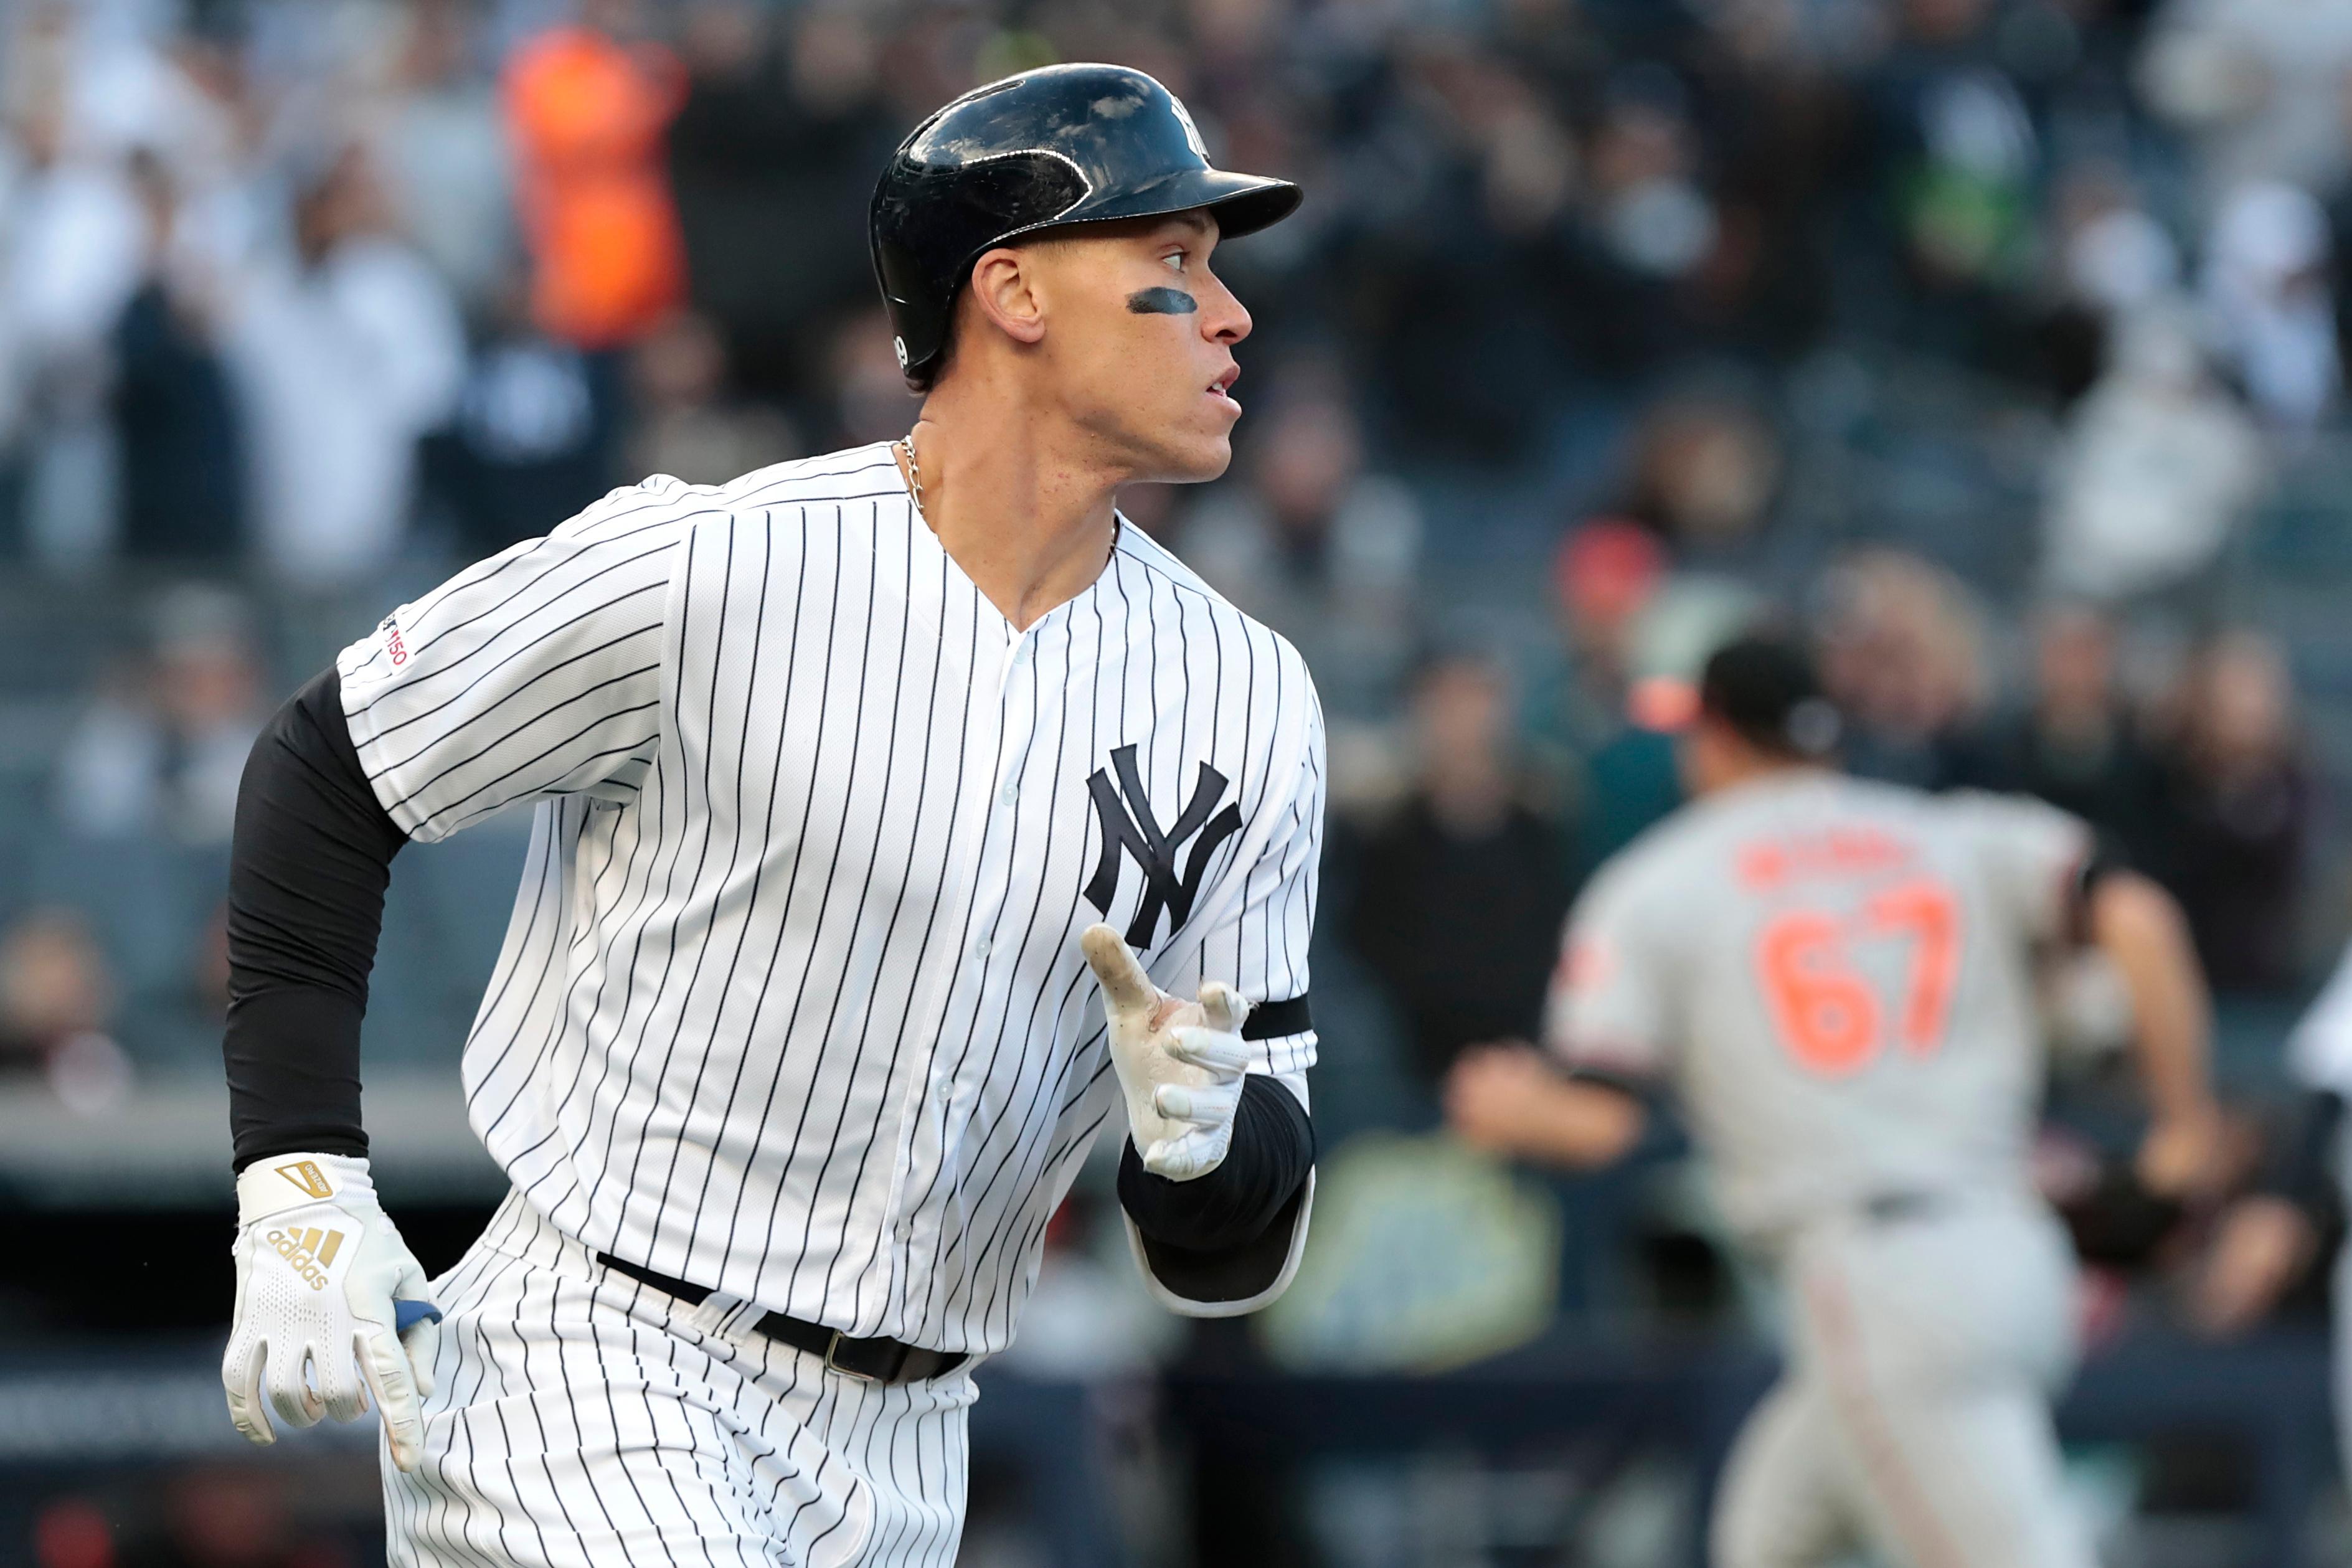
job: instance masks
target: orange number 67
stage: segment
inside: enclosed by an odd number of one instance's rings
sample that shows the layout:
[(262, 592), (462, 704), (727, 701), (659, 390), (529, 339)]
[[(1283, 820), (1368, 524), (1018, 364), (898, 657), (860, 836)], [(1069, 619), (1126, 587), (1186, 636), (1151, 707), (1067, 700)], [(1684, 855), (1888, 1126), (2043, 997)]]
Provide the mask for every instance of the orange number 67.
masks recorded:
[(1921, 879), (1894, 887), (1873, 897), (1857, 915), (1843, 918), (1815, 910), (1787, 910), (1769, 921), (1757, 937), (1756, 969), (1777, 1032), (1792, 1059), (1814, 1072), (1835, 1077), (1857, 1071), (1877, 1058), (1886, 1043), (1881, 998), (1851, 962), (1848, 950), (1853, 942), (1907, 937), (1914, 942), (1909, 975), (1896, 1021), (1896, 1034), (1906, 1050), (1916, 1057), (1932, 1054), (1942, 1042), (1959, 967), (1959, 924), (1956, 902), (1943, 883)]

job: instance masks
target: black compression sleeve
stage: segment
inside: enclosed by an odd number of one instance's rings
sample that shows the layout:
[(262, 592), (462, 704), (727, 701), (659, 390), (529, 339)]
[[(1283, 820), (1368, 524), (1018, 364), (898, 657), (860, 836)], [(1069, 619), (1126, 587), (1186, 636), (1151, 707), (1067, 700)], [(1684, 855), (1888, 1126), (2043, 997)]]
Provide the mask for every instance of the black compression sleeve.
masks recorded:
[(2323, 1225), (2340, 1202), (2334, 1169), (2334, 1152), (2346, 1110), (2345, 1100), (2332, 1090), (2315, 1089), (2306, 1094), (2295, 1110), (2294, 1127), (2274, 1143), (2270, 1157), (2257, 1175), (2257, 1190), (2292, 1201)]
[(1125, 1143), (1117, 1181), (1120, 1204), (1144, 1236), (1191, 1253), (1215, 1253), (1244, 1247), (1261, 1237), (1297, 1194), (1314, 1163), (1316, 1146), (1311, 1120), (1295, 1095), (1268, 1075), (1252, 1074), (1244, 1083), (1228, 1155), (1213, 1173), (1187, 1182), (1171, 1181), (1146, 1171), (1131, 1139)]
[(339, 673), (331, 665), (280, 709), (255, 744), (244, 773), (236, 808), (228, 898), (229, 1003), (225, 1049), (236, 1169), (268, 1155), (299, 1151), (364, 1156), (359, 1080), (360, 1037), (393, 858), (406, 837), (378, 803), (352, 742), (341, 702)]

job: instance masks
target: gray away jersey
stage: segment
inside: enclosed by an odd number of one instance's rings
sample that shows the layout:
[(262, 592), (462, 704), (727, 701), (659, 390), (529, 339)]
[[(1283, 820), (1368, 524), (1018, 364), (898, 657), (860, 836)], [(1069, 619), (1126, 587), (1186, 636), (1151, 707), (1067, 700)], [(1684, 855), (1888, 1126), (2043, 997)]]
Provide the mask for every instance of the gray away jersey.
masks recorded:
[[(1324, 796), (1322, 718), (1303, 662), (1136, 529), (1122, 526), (1107, 569), (1088, 589), (1018, 634), (953, 563), (913, 510), (886, 444), (762, 469), (719, 489), (651, 479), (401, 607), (340, 658), (344, 710), (379, 799), (413, 839), (433, 841), (521, 801), (539, 804), (510, 928), (463, 1054), (471, 1124), (534, 1208), (588, 1247), (845, 1331), (981, 1353), (1003, 1347), (1038, 1268), (1045, 1223), (1118, 1100), (1097, 992), (1075, 938), (1097, 919), (1124, 931), (1159, 985), (1185, 996), (1213, 977), (1264, 1003), (1304, 995)], [(1309, 1030), (1263, 1041), (1259, 1064), (1302, 1093), (1317, 1040)]]
[(2058, 937), (2090, 837), (2076, 819), (2033, 800), (1979, 795), (1936, 796), (1811, 771), (1755, 781), (1686, 806), (1604, 866), (1572, 915), (1546, 1026), (1550, 1047), (1572, 1064), (1618, 1075), (1671, 1081), (1714, 1168), (1727, 1217), (1744, 1233), (1769, 1235), (1876, 1195), (2021, 1184), (2042, 1060), (2033, 993), (2034, 949)]

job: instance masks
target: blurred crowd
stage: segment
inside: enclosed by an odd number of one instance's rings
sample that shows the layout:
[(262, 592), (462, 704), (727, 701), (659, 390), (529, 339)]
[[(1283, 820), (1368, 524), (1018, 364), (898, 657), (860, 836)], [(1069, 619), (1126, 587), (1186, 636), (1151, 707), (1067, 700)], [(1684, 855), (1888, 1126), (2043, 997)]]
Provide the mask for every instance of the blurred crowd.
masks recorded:
[[(1444, 1072), (1465, 1046), (1534, 1031), (1562, 912), (1597, 864), (1679, 803), (1673, 744), (1707, 648), (1759, 616), (1803, 626), (1848, 717), (1851, 768), (1923, 787), (2021, 789), (2071, 808), (2181, 899), (2222, 1007), (2242, 1186), (2278, 1145), (2279, 1039), (2347, 926), (2345, 839), (2328, 802), (2352, 773), (2352, 464), (2342, 398), (2352, 286), (2352, 5), (2263, 0), (0, 0), (0, 1075), (99, 1116), (150, 1080), (213, 1077), (226, 975), (218, 892), (243, 755), (280, 694), (402, 597), (653, 471), (700, 481), (905, 430), (912, 418), (864, 248), (871, 178), (908, 126), (970, 85), (1052, 59), (1109, 58), (1151, 70), (1189, 102), (1217, 162), (1299, 180), (1301, 216), (1217, 258), (1255, 318), (1234, 472), (1200, 490), (1134, 490), (1124, 510), (1307, 654), (1330, 714), (1333, 815), (1316, 968), (1326, 1158), (1317, 1252), (1263, 1344), (1293, 1363), (1431, 1365), (1524, 1340), (1561, 1310), (1642, 1308), (1653, 1322), (1738, 1293), (1670, 1233), (1706, 1228), (1670, 1194), (1509, 1183), (1427, 1139)], [(2107, 1188), (2119, 1018), (2097, 973), (2053, 972), (2049, 1028), (2070, 1053), (2042, 1164), (2116, 1304), (2152, 1297), (2208, 1329), (2243, 1328), (2315, 1255), (2213, 1247), (2214, 1215), (2146, 1215)], [(467, 860), (473, 837), (403, 862), (395, 898), (425, 874), (431, 916), (388, 928), (376, 1009), (420, 1062), (448, 1071), (503, 917), (514, 845)], [(1175, 1331), (1136, 1295), (1104, 1190), (1080, 1184), (1017, 1358), (1048, 1375), (1138, 1365), (1173, 1352)], [(217, 1547), (195, 1503), (135, 1562), (274, 1564), (314, 1558)], [(1605, 1228), (1621, 1211), (1650, 1234), (1633, 1258)]]
[[(1234, 472), (1200, 491), (1135, 491), (1126, 511), (1307, 653), (1330, 710), (1335, 818), (1322, 942), (1365, 1041), (1387, 1041), (1392, 1093), (1356, 1107), (1364, 1123), (1425, 1123), (1432, 1087), (1465, 1045), (1532, 1030), (1562, 912), (1594, 865), (1677, 804), (1671, 742), (1706, 648), (1759, 615), (1805, 626), (1852, 720), (1851, 766), (1912, 784), (2029, 790), (2076, 811), (2182, 899), (2213, 982), (2227, 996), (2290, 1006), (2341, 929), (2329, 745), (2343, 636), (2263, 612), (2263, 526), (2285, 476), (2338, 469), (2352, 248), (2352, 7), (2284, 0), (0, 0), (0, 587), (55, 614), (0, 625), (0, 700), (29, 741), (0, 748), (13, 879), (0, 889), (0, 1062), (101, 1108), (144, 1073), (205, 1072), (221, 993), (216, 875), (245, 749), (281, 692), (404, 593), (656, 470), (699, 481), (904, 430), (912, 417), (864, 249), (870, 180), (908, 126), (974, 82), (1055, 58), (1111, 58), (1150, 69), (1189, 101), (1218, 161), (1301, 181), (1301, 217), (1218, 258), (1255, 318)], [(87, 870), (124, 844), (176, 859), (187, 898), (125, 894)]]
[(360, 582), (405, 548), (463, 555), (530, 534), (614, 480), (661, 467), (692, 479), (898, 430), (908, 416), (873, 300), (862, 225), (872, 174), (905, 127), (972, 81), (1051, 58), (1111, 58), (1154, 69), (1192, 103), (1222, 160), (1297, 177), (1312, 194), (1302, 218), (1232, 258), (1260, 325), (1253, 380), (1297, 418), (1259, 421), (1265, 460), (1234, 566), (1393, 576), (1414, 542), (1380, 487), (1318, 499), (1356, 439), (1412, 472), (1454, 459), (1602, 489), (1682, 555), (1762, 569), (1787, 492), (1790, 374), (1857, 343), (1967, 374), (2042, 419), (2040, 582), (2106, 599), (2158, 595), (2190, 584), (2259, 490), (2266, 455), (2312, 442), (2341, 390), (2338, 294), (2352, 268), (2346, 93), (2352, 27), (2333, 7), (2253, 0), (1189, 0), (858, 5), (780, 0), (9, 0), (0, 92), (0, 448), (10, 452), (6, 547), (53, 567), (105, 559), (238, 564), (295, 587)]

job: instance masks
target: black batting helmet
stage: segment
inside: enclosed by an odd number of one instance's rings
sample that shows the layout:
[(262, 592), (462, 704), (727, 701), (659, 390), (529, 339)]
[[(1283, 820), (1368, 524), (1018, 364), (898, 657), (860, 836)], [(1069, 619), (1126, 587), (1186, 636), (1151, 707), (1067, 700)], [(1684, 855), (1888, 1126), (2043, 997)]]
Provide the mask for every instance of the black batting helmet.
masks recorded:
[(899, 146), (877, 183), (870, 212), (870, 241), (877, 275), (892, 323), (901, 368), (917, 384), (926, 383), (946, 342), (953, 298), (982, 253), (1019, 237), (1075, 225), (1208, 209), (1228, 237), (1261, 229), (1292, 213), (1302, 195), (1291, 182), (1214, 169), (1187, 110), (1163, 85), (1139, 70), (1103, 64), (1066, 64), (1024, 72), (967, 93), (929, 116)]

